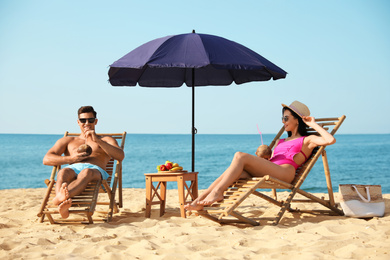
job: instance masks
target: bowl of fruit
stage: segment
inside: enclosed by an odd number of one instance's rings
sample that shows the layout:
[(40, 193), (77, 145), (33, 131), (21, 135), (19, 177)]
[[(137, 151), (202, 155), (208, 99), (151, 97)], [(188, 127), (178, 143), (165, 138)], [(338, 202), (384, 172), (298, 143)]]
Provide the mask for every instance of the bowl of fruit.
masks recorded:
[(167, 160), (165, 163), (157, 166), (157, 170), (160, 172), (165, 172), (163, 173), (170, 172), (184, 172), (183, 169), (184, 168), (177, 163), (172, 162)]

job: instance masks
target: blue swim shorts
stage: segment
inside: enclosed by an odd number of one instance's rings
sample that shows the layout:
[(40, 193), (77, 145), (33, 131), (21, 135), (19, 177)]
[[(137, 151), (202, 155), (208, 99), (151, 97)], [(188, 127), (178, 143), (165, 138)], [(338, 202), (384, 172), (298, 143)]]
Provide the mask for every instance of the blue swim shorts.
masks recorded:
[(87, 169), (95, 169), (100, 171), (101, 175), (103, 180), (107, 180), (109, 176), (109, 174), (104, 170), (100, 167), (89, 163), (77, 163), (64, 167), (65, 168), (69, 168), (75, 171), (76, 174), (78, 175), (82, 170)]

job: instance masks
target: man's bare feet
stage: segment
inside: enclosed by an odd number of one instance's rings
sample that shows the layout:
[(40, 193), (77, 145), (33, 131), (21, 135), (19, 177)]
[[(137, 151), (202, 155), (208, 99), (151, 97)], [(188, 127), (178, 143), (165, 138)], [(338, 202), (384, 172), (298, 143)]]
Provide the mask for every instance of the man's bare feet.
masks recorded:
[(60, 214), (63, 219), (65, 219), (69, 217), (69, 208), (71, 207), (72, 201), (71, 199), (68, 199), (64, 201), (60, 204), (59, 203), (58, 209)]
[(224, 198), (223, 194), (221, 194), (215, 191), (212, 191), (205, 199), (198, 202), (198, 205), (205, 206), (209, 206), (216, 202), (223, 200)]
[(68, 184), (66, 183), (62, 183), (62, 184), (59, 191), (56, 195), (53, 200), (52, 199), (54, 205), (58, 205), (65, 201), (65, 200), (69, 199)]

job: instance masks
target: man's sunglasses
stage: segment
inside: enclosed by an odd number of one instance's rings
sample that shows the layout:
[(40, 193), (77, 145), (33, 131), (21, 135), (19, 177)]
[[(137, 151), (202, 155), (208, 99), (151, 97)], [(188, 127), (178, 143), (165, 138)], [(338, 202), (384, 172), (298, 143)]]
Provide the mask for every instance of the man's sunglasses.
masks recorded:
[(88, 120), (89, 123), (94, 123), (96, 119), (97, 118), (79, 118), (79, 121), (84, 124)]
[(284, 116), (283, 118), (282, 116), (282, 122), (285, 121), (283, 122), (287, 122), (289, 118), (288, 116)]

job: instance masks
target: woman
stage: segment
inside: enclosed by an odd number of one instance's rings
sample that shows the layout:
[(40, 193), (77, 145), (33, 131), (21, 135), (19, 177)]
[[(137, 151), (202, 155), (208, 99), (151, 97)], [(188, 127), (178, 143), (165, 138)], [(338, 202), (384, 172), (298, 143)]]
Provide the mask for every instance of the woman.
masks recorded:
[[(223, 200), (223, 192), (233, 183), (239, 178), (261, 177), (268, 175), (289, 183), (293, 181), (296, 169), (305, 162), (315, 147), (322, 145), (330, 145), (336, 142), (334, 137), (316, 123), (314, 118), (310, 116), (310, 111), (307, 106), (298, 101), (295, 101), (289, 106), (282, 104), (283, 108), (282, 112), (283, 114), (282, 121), (288, 134), (287, 138), (278, 140), (270, 160), (267, 160), (250, 154), (239, 152), (235, 154), (230, 166), (226, 169), (224, 173), (219, 177), (195, 200), (192, 203), (185, 205), (186, 210), (201, 210), (205, 206), (213, 204), (214, 202)], [(307, 126), (316, 130), (321, 136), (311, 135), (307, 136)]]

